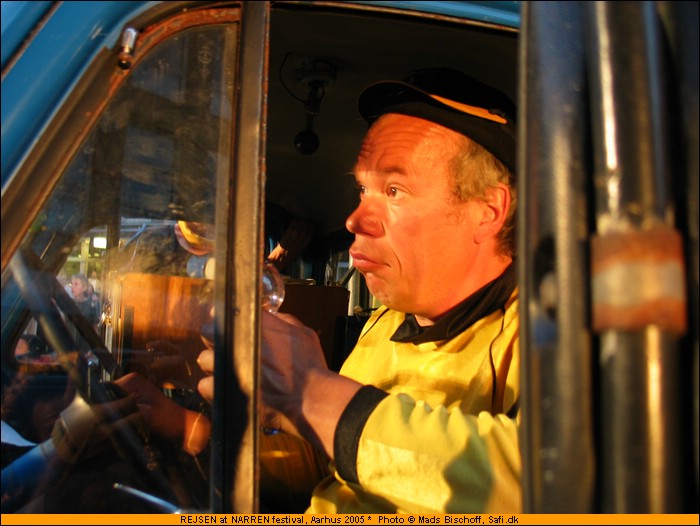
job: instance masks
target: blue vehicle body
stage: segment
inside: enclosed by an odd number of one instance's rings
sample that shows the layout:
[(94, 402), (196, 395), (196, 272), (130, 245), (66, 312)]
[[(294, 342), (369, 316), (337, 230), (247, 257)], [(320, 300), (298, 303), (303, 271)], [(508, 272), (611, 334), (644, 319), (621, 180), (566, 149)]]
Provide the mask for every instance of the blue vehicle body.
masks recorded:
[[(126, 21), (155, 6), (158, 2), (121, 1), (117, 2), (92, 1), (84, 2), (41, 2), (2, 1), (2, 65), (3, 73), (12, 59), (13, 63), (3, 80), (2, 105), (2, 186), (33, 145), (33, 139), (40, 135), (76, 82), (101, 49), (112, 48), (117, 44)], [(470, 18), (487, 22), (517, 27), (519, 22), (519, 2), (429, 2), (365, 2), (397, 8)], [(22, 47), (32, 34), (31, 45)]]
[[(125, 21), (147, 8), (149, 2), (67, 2), (59, 5), (55, 2), (2, 2), (3, 38), (2, 64), (3, 72), (12, 60), (11, 68), (3, 79), (2, 124), (2, 182), (3, 186), (31, 147), (34, 139), (40, 134), (95, 56), (101, 49), (113, 47), (118, 40)], [(30, 43), (25, 40), (34, 33)]]

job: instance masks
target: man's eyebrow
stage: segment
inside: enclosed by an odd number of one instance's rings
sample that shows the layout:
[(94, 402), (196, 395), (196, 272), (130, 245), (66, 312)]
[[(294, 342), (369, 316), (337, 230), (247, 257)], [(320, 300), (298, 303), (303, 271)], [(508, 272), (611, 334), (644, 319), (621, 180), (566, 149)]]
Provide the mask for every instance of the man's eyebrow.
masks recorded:
[(407, 173), (406, 168), (401, 165), (389, 165), (380, 169), (380, 172), (385, 174), (392, 173), (396, 173), (401, 174), (403, 175)]
[[(377, 170), (375, 170), (372, 172), (382, 175), (396, 174), (401, 175), (407, 175), (408, 173), (404, 167), (400, 165), (387, 165), (389, 166), (381, 167)], [(358, 171), (354, 169), (347, 172), (346, 171), (346, 175), (355, 179), (356, 181), (358, 178)]]

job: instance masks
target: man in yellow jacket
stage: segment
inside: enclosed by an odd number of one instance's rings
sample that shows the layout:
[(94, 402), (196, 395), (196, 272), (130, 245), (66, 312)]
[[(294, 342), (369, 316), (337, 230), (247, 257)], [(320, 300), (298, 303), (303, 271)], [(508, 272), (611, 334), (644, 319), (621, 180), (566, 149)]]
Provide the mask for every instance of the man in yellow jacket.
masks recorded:
[(265, 315), (263, 322), (263, 399), (267, 409), (263, 425), (302, 436), (332, 459), (331, 474), (314, 489), (309, 513), (476, 513), (521, 512), (520, 459), (517, 434), (519, 385), (518, 304), (514, 263), (515, 157), (514, 108), (504, 95), (466, 75), (447, 69), (424, 70), (401, 82), (383, 82), (370, 86), (359, 98), (360, 111), (372, 126), (363, 142), (354, 171), (361, 201), (345, 224), (356, 237), (350, 251), (354, 265), (364, 276), (369, 289), (382, 305), (368, 321), (353, 351), (338, 375), (327, 368), (315, 333), (288, 316)]
[[(289, 315), (263, 313), (262, 427), (283, 432), (262, 436), (261, 461), (264, 487), (294, 497), (314, 486), (308, 513), (518, 513), (522, 507), (518, 437), (519, 364), (517, 287), (514, 264), (514, 226), (517, 195), (514, 185), (515, 144), (514, 107), (503, 94), (463, 74), (447, 68), (422, 71), (400, 82), (382, 82), (368, 87), (359, 98), (359, 110), (371, 124), (354, 167), (361, 201), (345, 224), (356, 237), (350, 251), (354, 266), (364, 275), (368, 288), (381, 305), (368, 320), (355, 347), (338, 374), (328, 369), (316, 332)], [(208, 441), (209, 423), (203, 418), (174, 418), (172, 411), (161, 408), (150, 413), (169, 415), (166, 427), (185, 449), (195, 455)], [(202, 379), (198, 387), (204, 398), (213, 399), (213, 377)], [(213, 371), (213, 351), (204, 351), (198, 362), (207, 373)], [(136, 375), (123, 378), (125, 387)]]

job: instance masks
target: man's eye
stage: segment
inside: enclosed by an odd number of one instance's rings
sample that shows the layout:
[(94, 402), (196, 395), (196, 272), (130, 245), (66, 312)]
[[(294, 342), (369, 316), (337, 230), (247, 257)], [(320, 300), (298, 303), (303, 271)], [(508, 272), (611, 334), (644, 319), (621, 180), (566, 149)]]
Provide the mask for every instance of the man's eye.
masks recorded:
[(387, 194), (391, 197), (396, 197), (399, 195), (400, 191), (398, 188), (394, 187), (389, 187), (387, 191)]

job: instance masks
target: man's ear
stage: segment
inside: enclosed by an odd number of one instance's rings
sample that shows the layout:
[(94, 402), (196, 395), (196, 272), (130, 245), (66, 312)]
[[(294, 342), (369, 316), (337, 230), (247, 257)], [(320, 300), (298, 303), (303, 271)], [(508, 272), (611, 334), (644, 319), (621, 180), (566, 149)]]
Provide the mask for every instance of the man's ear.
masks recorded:
[(510, 206), (511, 201), (511, 197), (509, 189), (506, 184), (500, 183), (497, 186), (491, 187), (486, 190), (484, 198), (481, 202), (481, 215), (474, 238), (477, 243), (482, 243), (497, 237), (506, 220)]

